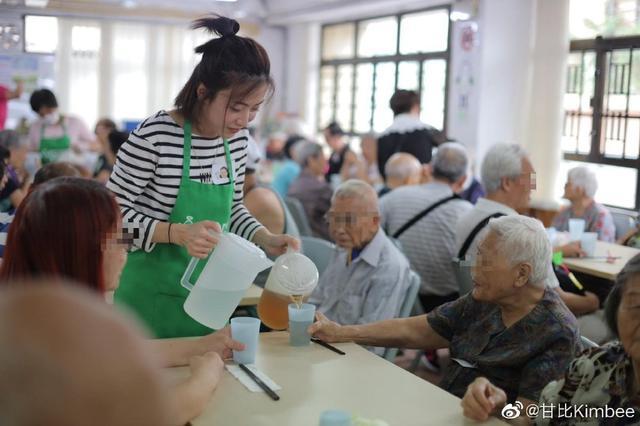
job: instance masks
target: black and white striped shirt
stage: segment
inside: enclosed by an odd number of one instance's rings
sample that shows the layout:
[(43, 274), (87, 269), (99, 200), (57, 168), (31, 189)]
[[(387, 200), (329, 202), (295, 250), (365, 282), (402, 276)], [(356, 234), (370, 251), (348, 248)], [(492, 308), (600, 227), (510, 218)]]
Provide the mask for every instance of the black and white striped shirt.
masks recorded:
[[(123, 228), (135, 235), (134, 246), (150, 252), (156, 244), (151, 242), (156, 224), (160, 221), (167, 221), (176, 201), (182, 173), (184, 137), (184, 131), (165, 111), (161, 111), (142, 122), (130, 135), (117, 154), (117, 159), (107, 186), (115, 195), (123, 214)], [(243, 189), (249, 132), (244, 128), (229, 140), (229, 148), (234, 170), (234, 193), (229, 230), (249, 240), (262, 225), (250, 215), (242, 203), (243, 197)], [(210, 172), (214, 162), (226, 161), (222, 138), (213, 139), (197, 136), (193, 134), (191, 146), (190, 179), (200, 182), (200, 174)]]

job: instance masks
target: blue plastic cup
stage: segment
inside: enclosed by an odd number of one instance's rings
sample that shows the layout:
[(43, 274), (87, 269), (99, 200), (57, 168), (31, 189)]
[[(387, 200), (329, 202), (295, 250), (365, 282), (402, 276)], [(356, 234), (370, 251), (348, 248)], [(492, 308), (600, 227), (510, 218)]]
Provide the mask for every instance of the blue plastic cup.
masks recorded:
[(258, 345), (258, 341), (260, 325), (260, 319), (249, 317), (237, 317), (230, 320), (231, 330), (231, 334), (233, 339), (242, 343), (246, 346), (243, 351), (233, 351), (233, 359), (236, 363), (243, 364), (251, 364), (255, 363), (255, 358)]
[(319, 426), (351, 426), (351, 415), (345, 411), (337, 410), (327, 410), (322, 412), (320, 418)]
[(311, 304), (302, 304), (300, 308), (295, 304), (288, 304), (289, 326), (290, 337), (289, 341), (291, 346), (307, 346), (310, 342), (310, 336), (307, 331), (308, 327), (313, 323), (316, 309), (315, 305)]

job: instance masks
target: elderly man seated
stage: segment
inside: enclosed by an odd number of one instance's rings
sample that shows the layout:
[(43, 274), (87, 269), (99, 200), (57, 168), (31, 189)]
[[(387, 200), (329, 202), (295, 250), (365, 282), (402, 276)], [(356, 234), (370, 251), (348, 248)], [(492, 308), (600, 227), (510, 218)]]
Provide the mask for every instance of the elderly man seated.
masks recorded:
[(416, 185), (420, 183), (422, 178), (423, 170), (422, 166), (418, 160), (411, 154), (402, 152), (398, 152), (391, 156), (385, 165), (385, 186), (381, 188), (378, 194), (381, 197), (386, 194), (399, 187), (404, 186)]
[(598, 239), (607, 242), (615, 243), (615, 227), (612, 216), (608, 209), (602, 205), (595, 202), (594, 197), (598, 187), (597, 180), (594, 172), (586, 167), (581, 166), (573, 168), (568, 172), (567, 180), (565, 185), (563, 198), (568, 199), (571, 204), (566, 208), (560, 211), (554, 220), (553, 227), (560, 231), (569, 231), (569, 220), (573, 218), (585, 219), (585, 232), (594, 232), (598, 233)]
[(464, 184), (468, 167), (468, 158), (466, 150), (462, 144), (448, 142), (440, 145), (430, 164), (433, 179), (428, 183), (398, 188), (380, 199), (381, 225), (390, 236), (399, 240), (413, 270), (419, 274), (422, 280), (419, 297), (425, 312), (429, 312), (436, 307), (459, 297), (460, 289), (451, 260), (454, 256), (455, 244), (455, 228), (457, 220), (474, 206), (457, 196)]
[(450, 348), (452, 363), (439, 386), (459, 397), (463, 396), (468, 385), (482, 375), (506, 391), (509, 400), (537, 401), (541, 391), (547, 382), (560, 378), (570, 361), (581, 347), (575, 318), (562, 301), (556, 292), (544, 286), (551, 255), (551, 247), (543, 227), (537, 220), (522, 216), (506, 216), (490, 221), (487, 233), (478, 247), (477, 261), (473, 271), (475, 287), (471, 293), (455, 301), (442, 305), (428, 314), (404, 319), (393, 319), (365, 325), (339, 326), (318, 313), (318, 321), (309, 327), (309, 332), (316, 337), (331, 342), (353, 341), (360, 344), (421, 349)]
[[(376, 193), (372, 187), (363, 181), (357, 180), (348, 180), (339, 186), (333, 197), (331, 208), (327, 214), (331, 236), (337, 246), (333, 261), (323, 273), (315, 290), (308, 301), (316, 305), (319, 311), (340, 324), (362, 324), (397, 317), (410, 283), (410, 267), (407, 260), (380, 228), (380, 220)], [(382, 353), (382, 349), (377, 349), (373, 352)]]

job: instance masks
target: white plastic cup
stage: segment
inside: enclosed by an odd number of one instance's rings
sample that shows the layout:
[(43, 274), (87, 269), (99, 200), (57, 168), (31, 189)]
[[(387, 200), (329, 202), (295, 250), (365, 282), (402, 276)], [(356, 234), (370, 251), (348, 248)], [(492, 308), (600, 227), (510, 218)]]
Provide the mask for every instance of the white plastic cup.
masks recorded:
[(255, 363), (256, 354), (258, 347), (260, 323), (259, 319), (251, 317), (237, 317), (231, 319), (231, 335), (233, 339), (242, 343), (246, 346), (243, 351), (233, 351), (233, 360), (239, 364), (251, 364)]
[(569, 219), (569, 231), (570, 241), (580, 241), (585, 228), (586, 223), (584, 219)]
[(594, 232), (584, 232), (581, 237), (580, 242), (582, 250), (584, 251), (587, 257), (593, 257), (595, 254), (596, 245), (598, 234)]

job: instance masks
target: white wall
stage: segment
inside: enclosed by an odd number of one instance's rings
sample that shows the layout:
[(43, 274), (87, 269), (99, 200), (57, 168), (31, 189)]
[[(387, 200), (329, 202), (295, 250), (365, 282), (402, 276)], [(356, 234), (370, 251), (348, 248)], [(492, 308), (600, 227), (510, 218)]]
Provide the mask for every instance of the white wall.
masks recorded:
[(284, 48), (285, 44), (285, 28), (278, 26), (261, 26), (259, 32), (255, 39), (265, 48), (269, 56), (271, 64), (271, 73), (273, 77), (276, 89), (273, 97), (265, 112), (277, 112), (283, 110), (286, 91), (285, 90), (285, 76), (286, 52)]

